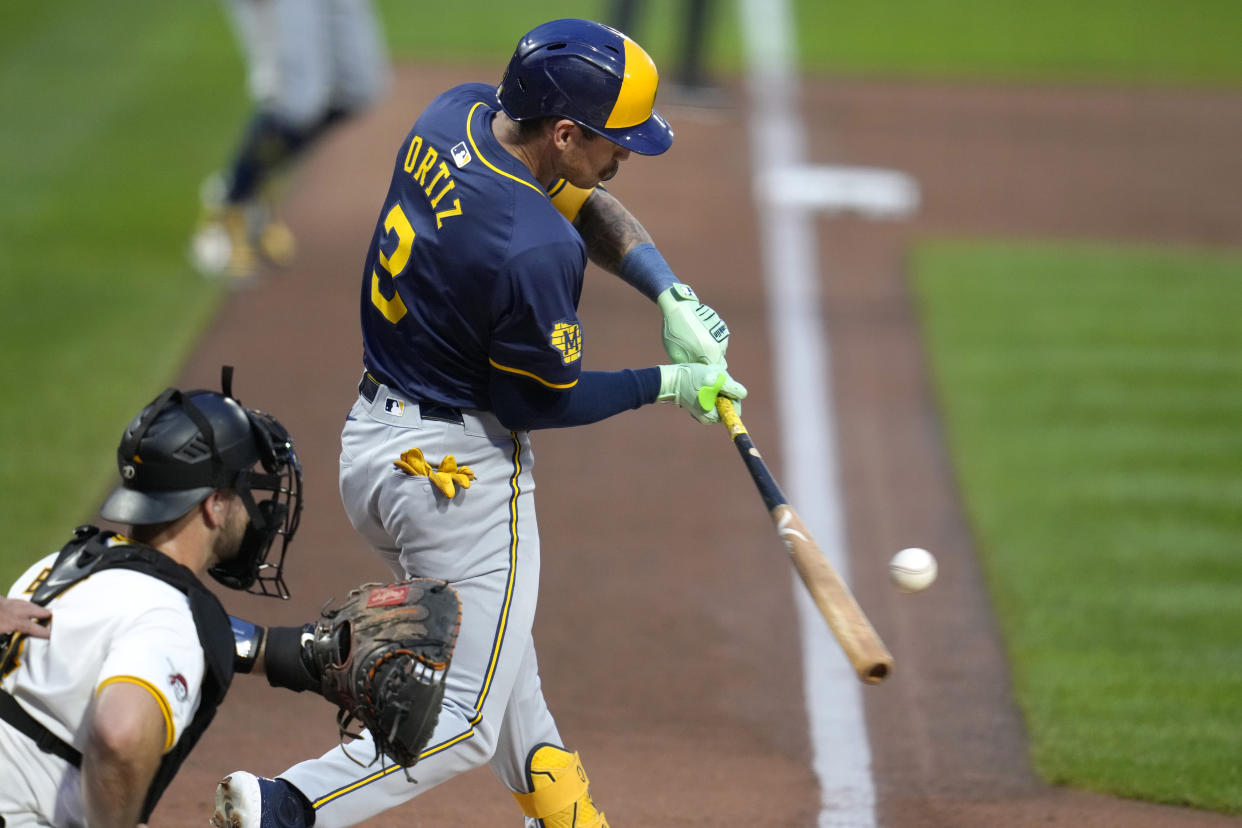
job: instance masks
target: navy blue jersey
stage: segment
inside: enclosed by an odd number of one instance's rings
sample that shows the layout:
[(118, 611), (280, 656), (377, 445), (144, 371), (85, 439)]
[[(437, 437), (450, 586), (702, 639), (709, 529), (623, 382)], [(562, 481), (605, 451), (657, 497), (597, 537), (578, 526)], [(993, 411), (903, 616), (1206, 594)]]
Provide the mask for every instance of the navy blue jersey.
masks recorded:
[(368, 252), (362, 278), (361, 312), (365, 367), (413, 399), (489, 410), (489, 372), (500, 370), (552, 389), (573, 388), (581, 371), (582, 339), (577, 312), (588, 255), (582, 239), (523, 163), (508, 153), (493, 136), (491, 126), (497, 104), (495, 86), (465, 83), (438, 96), (416, 121), (397, 154), (393, 175)]

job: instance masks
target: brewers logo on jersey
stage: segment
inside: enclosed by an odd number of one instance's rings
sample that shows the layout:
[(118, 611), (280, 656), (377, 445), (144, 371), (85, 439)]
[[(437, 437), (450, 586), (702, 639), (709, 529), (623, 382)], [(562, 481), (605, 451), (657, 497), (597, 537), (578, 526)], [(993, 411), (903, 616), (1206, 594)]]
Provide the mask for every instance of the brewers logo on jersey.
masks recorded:
[(582, 346), (582, 335), (579, 323), (556, 322), (549, 338), (552, 344), (562, 355), (562, 360), (566, 365), (580, 359)]

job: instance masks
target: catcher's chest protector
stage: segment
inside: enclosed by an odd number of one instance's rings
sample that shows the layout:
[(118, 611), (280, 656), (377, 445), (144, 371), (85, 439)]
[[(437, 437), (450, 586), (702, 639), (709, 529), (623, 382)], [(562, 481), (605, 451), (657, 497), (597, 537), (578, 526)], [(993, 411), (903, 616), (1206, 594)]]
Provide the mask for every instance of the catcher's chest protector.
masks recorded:
[[(173, 748), (163, 756), (147, 794), (142, 813), (142, 822), (148, 820), (162, 794), (214, 716), (225, 697), (233, 675), (234, 641), (228, 617), (218, 600), (189, 569), (150, 547), (120, 540), (119, 536), (92, 526), (82, 526), (75, 530), (75, 537), (62, 549), (48, 575), (31, 596), (32, 603), (45, 605), (66, 589), (98, 571), (113, 568), (130, 569), (164, 581), (186, 594), (206, 661), (199, 708)], [(82, 756), (31, 717), (20, 730), (37, 739), (51, 739), (59, 744), (59, 750), (50, 750), (78, 767)], [(6, 661), (10, 647), (0, 645), (0, 664)], [(44, 732), (36, 736), (29, 731), (30, 723)]]

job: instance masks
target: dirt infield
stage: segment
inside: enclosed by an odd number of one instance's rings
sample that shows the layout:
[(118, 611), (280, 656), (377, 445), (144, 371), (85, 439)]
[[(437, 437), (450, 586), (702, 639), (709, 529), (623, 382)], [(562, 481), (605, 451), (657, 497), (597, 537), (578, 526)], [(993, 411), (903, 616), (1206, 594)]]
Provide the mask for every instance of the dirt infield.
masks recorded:
[[(813, 161), (894, 167), (916, 175), (925, 201), (917, 219), (889, 224), (825, 215), (818, 224), (856, 592), (896, 655), (894, 677), (864, 691), (882, 826), (1209, 826), (1238, 824), (1221, 816), (1133, 803), (1045, 786), (1031, 772), (1004, 658), (942, 442), (905, 281), (903, 259), (912, 241), (924, 235), (1126, 239), (1236, 245), (1242, 242), (1235, 185), (1242, 179), (1242, 97), (1228, 94), (962, 87), (851, 82), (807, 86), (803, 94)], [(791, 572), (723, 429), (697, 427), (678, 410), (649, 408), (592, 427), (536, 434), (544, 558), (541, 606), (536, 628), (545, 694), (572, 749), (581, 751), (598, 800), (615, 826), (812, 826), (820, 798), (810, 763)], [(361, 369), (357, 292), (362, 260), (400, 137), (432, 94), (460, 80), (490, 78), (492, 66), (478, 73), (408, 68), (385, 108), (331, 137), (300, 174), (286, 212), (303, 245), (296, 268), (234, 293), (182, 375), (185, 385), (215, 387), (221, 363), (237, 365), (235, 390), (244, 403), (273, 410), (294, 434), (307, 471), (307, 511), (288, 566), (294, 598), (288, 604), (220, 592), (231, 612), (265, 623), (299, 623), (361, 581), (387, 578), (387, 571), (353, 533), (335, 493), (338, 435)], [(669, 108), (678, 141), (664, 158), (631, 158), (611, 188), (639, 214), (683, 279), (696, 286), (734, 328), (730, 368), (751, 389), (745, 419), (760, 448), (778, 445), (768, 368), (781, 351), (780, 334), (768, 330), (751, 195), (747, 126), (740, 108), (705, 114)], [(153, 825), (202, 825), (219, 776), (240, 768), (271, 775), (336, 743), (331, 713), (322, 700), (270, 690), (262, 680), (240, 678), (208, 734), (163, 800)], [(657, 312), (627, 287), (593, 270), (582, 301), (587, 367), (607, 369), (663, 362)], [(489, 771), (470, 773), (370, 822), (375, 827), (519, 825), (517, 808)], [(925, 595), (899, 596), (883, 582), (883, 560), (905, 545), (928, 545), (941, 559), (941, 581)]]

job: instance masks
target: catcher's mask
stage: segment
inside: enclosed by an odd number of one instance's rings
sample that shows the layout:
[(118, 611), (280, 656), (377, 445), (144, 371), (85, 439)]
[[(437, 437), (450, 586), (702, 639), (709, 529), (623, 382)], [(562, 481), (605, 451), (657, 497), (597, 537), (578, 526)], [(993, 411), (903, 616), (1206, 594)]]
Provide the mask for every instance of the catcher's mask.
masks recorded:
[(516, 48), (497, 92), (498, 101), (507, 116), (516, 121), (553, 116), (573, 121), (623, 147), (643, 155), (658, 155), (670, 148), (674, 133), (666, 120), (653, 108), (659, 82), (656, 66), (646, 51), (626, 35), (606, 25), (583, 19), (561, 19), (542, 24), (524, 35)]
[[(242, 500), (250, 519), (237, 555), (210, 568), (212, 577), (227, 587), (286, 599), (289, 594), (282, 575), (286, 549), (298, 526), (301, 510), (302, 470), (289, 435), (277, 420), (263, 411), (243, 407), (231, 394), (231, 366), (222, 370), (223, 393), (202, 390), (184, 391), (168, 387), (127, 426), (116, 453), (122, 481), (99, 510), (102, 518), (124, 524), (139, 525), (165, 523), (181, 517), (218, 489), (233, 489)], [(283, 537), (276, 561), (268, 561), (276, 536)]]

